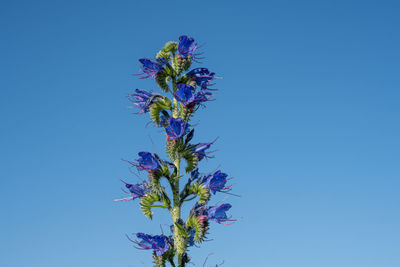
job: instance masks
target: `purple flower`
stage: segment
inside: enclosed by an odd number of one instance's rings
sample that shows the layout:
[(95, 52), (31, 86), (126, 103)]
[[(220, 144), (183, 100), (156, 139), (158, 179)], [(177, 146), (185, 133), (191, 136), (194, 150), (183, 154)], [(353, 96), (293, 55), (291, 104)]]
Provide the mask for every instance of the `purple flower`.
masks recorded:
[(203, 92), (194, 93), (195, 89), (195, 88), (190, 85), (184, 84), (178, 84), (177, 86), (177, 90), (174, 94), (175, 98), (181, 103), (186, 106), (193, 104), (191, 105), (197, 104), (208, 101), (211, 94), (207, 92)]
[(142, 197), (148, 192), (150, 192), (150, 188), (149, 187), (145, 182), (138, 184), (130, 184), (126, 183), (123, 181), (125, 183), (125, 187), (130, 191), (125, 193), (127, 193), (131, 196), (130, 197), (119, 199), (114, 200), (117, 201), (125, 201), (125, 202), (133, 200), (137, 198), (141, 198)]
[(166, 132), (168, 136), (168, 138), (173, 139), (177, 139), (183, 136), (187, 133), (188, 129), (188, 124), (181, 118), (176, 118), (170, 117), (168, 120), (168, 125), (170, 126), (165, 127)]
[(150, 92), (144, 90), (136, 89), (135, 92), (137, 93), (128, 95), (128, 99), (141, 109), (140, 110), (137, 114), (142, 114), (148, 112), (149, 110), (150, 105), (153, 103), (156, 98), (161, 96), (161, 95)]
[(201, 180), (200, 181), (204, 186), (206, 188), (210, 189), (213, 194), (217, 192), (226, 192), (230, 191), (231, 186), (226, 186), (227, 179), (228, 175), (219, 170), (211, 174), (203, 176)]
[(148, 152), (139, 152), (138, 155), (139, 155), (139, 159), (137, 159), (137, 163), (127, 161), (130, 163), (135, 166), (140, 170), (146, 170), (150, 172), (151, 171), (160, 168), (160, 164), (158, 159), (150, 153)]
[(195, 80), (197, 85), (199, 86), (204, 90), (214, 90), (207, 87), (211, 85), (210, 84), (209, 82), (215, 79), (215, 74), (214, 72), (210, 72), (207, 68), (195, 68), (187, 73), (186, 75), (191, 77)]
[(169, 248), (168, 239), (166, 236), (162, 235), (157, 235), (153, 237), (153, 248), (156, 252), (157, 256), (159, 256), (165, 253)]
[(184, 58), (186, 58), (189, 56), (193, 57), (197, 55), (193, 53), (198, 47), (197, 43), (195, 43), (194, 39), (185, 35), (183, 35), (179, 37), (178, 50), (179, 55)]
[(138, 239), (142, 239), (139, 241), (135, 241), (131, 240), (128, 236), (129, 239), (140, 247), (140, 248), (137, 249), (145, 249), (143, 250), (153, 249), (156, 253), (157, 256), (161, 256), (163, 254), (169, 249), (168, 238), (164, 235), (157, 235), (153, 236), (148, 234), (141, 233), (137, 233), (136, 236)]
[(237, 221), (230, 218), (232, 217), (227, 217), (226, 212), (227, 211), (232, 207), (230, 204), (226, 203), (227, 204), (223, 204), (215, 206), (209, 207), (207, 211), (207, 215), (206, 215), (208, 219), (216, 222), (220, 224), (228, 224), (224, 222), (233, 221)]
[[(210, 146), (215, 142), (211, 142), (209, 143), (200, 143), (195, 146), (192, 150), (192, 151), (196, 153), (198, 157), (199, 162), (200, 161), (204, 158), (210, 158), (210, 156), (208, 156), (206, 150), (210, 148)], [(209, 151), (208, 153), (210, 153)]]
[(143, 77), (141, 78), (147, 78), (149, 77), (154, 78), (162, 69), (163, 71), (164, 65), (166, 65), (168, 61), (168, 60), (164, 58), (158, 58), (155, 60), (151, 60), (147, 58), (141, 58), (139, 60), (142, 65)]

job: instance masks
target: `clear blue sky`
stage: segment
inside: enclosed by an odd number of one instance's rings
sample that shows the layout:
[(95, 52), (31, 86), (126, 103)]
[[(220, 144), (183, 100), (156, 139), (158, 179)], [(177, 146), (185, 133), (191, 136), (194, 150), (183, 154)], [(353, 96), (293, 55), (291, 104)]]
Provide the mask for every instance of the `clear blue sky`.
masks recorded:
[[(166, 212), (158, 213), (151, 223), (140, 212), (136, 203), (116, 203), (111, 200), (121, 196), (121, 178), (133, 182), (137, 181), (121, 158), (135, 159), (138, 151), (154, 151), (149, 136), (154, 140), (157, 152), (162, 153), (163, 134), (152, 127), (144, 127), (149, 118), (132, 115), (125, 95), (136, 88), (158, 90), (151, 80), (139, 80), (130, 74), (139, 72), (138, 58), (154, 56), (165, 42), (186, 33), (204, 44), (204, 65), (224, 77), (219, 81), (216, 99), (197, 114), (196, 142), (210, 141), (218, 136), (216, 159), (201, 163), (201, 171), (210, 171), (221, 165), (222, 170), (234, 177), (235, 191), (243, 198), (229, 198), (232, 216), (242, 220), (232, 226), (212, 225), (212, 241), (191, 250), (196, 266), (201, 266), (207, 254), (214, 251), (208, 266), (225, 260), (226, 267), (400, 267), (400, 197), (399, 192), (400, 180), (400, 51), (400, 6), (398, 1), (133, 1), (2, 1), (0, 12), (0, 97), (1, 129), (0, 133), (1, 169), (0, 201), (1, 217), (0, 267), (124, 267), (149, 266), (151, 252), (135, 250), (123, 235), (140, 231), (159, 234), (161, 222), (165, 231), (170, 222)], [(214, 202), (224, 198), (218, 194)]]

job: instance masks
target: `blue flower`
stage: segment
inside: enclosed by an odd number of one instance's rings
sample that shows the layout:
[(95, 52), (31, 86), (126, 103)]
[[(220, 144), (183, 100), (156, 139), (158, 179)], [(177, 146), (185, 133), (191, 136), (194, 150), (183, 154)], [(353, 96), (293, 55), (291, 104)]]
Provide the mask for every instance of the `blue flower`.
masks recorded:
[(134, 103), (134, 104), (140, 108), (140, 111), (137, 113), (140, 114), (145, 113), (149, 111), (149, 108), (156, 98), (161, 96), (161, 95), (150, 92), (144, 90), (136, 89), (135, 92), (137, 93), (128, 95), (128, 99)]
[(193, 94), (195, 89), (191, 86), (186, 84), (178, 84), (177, 86), (177, 90), (174, 94), (175, 98), (181, 103), (184, 105), (186, 105), (192, 101), (193, 101)]
[(159, 72), (163, 70), (165, 64), (166, 65), (168, 61), (168, 60), (164, 58), (158, 58), (155, 60), (151, 60), (147, 58), (142, 58), (138, 60), (142, 65), (142, 69), (144, 76), (143, 78), (147, 78), (149, 77), (154, 78)]
[(128, 190), (129, 190), (131, 195), (133, 199), (142, 197), (148, 192), (150, 192), (150, 190), (148, 186), (144, 183), (134, 184), (130, 184), (126, 183), (125, 185)]
[(196, 84), (202, 88), (204, 90), (214, 90), (207, 87), (211, 85), (210, 84), (209, 82), (215, 79), (215, 74), (214, 72), (210, 72), (207, 68), (195, 68), (187, 73), (186, 75), (189, 76), (196, 81)]
[(148, 234), (141, 233), (137, 233), (136, 236), (138, 239), (142, 239), (139, 241), (134, 241), (129, 239), (140, 247), (139, 249), (145, 249), (143, 250), (153, 249), (155, 252), (157, 256), (161, 256), (163, 254), (169, 249), (168, 238), (164, 235), (157, 235), (153, 236)]
[(203, 92), (194, 93), (195, 89), (195, 88), (190, 85), (184, 84), (178, 84), (177, 86), (177, 90), (174, 94), (175, 98), (181, 103), (186, 106), (193, 104), (191, 105), (197, 104), (208, 101), (211, 94), (207, 92)]
[(207, 215), (207, 210), (206, 206), (202, 204), (196, 203), (194, 207), (191, 210), (191, 214), (192, 214), (198, 217), (200, 216)]
[(232, 207), (230, 204), (226, 203), (227, 204), (222, 204), (220, 205), (209, 207), (207, 211), (207, 218), (220, 224), (227, 224), (224, 222), (231, 221), (236, 221), (231, 219), (231, 215), (230, 217), (227, 217), (226, 212), (227, 211)]
[(196, 230), (192, 229), (191, 230), (190, 229), (188, 233), (189, 235), (188, 246), (192, 246), (196, 243), (194, 243), (194, 239), (196, 232)]
[(210, 189), (213, 194), (217, 192), (226, 192), (230, 191), (230, 186), (226, 186), (227, 179), (228, 175), (219, 170), (211, 174), (203, 176), (201, 180), (200, 181), (204, 186), (206, 188)]
[(185, 35), (183, 35), (179, 37), (178, 50), (179, 55), (184, 58), (186, 58), (189, 56), (193, 57), (197, 55), (193, 53), (198, 47), (198, 46), (194, 39)]
[(195, 169), (190, 173), (189, 182), (191, 182), (198, 179), (200, 175), (199, 170), (198, 172), (198, 168)]
[(169, 139), (177, 139), (183, 136), (187, 133), (188, 129), (188, 124), (181, 118), (176, 118), (170, 117), (168, 120), (168, 125), (165, 129)]
[(133, 164), (140, 170), (145, 170), (149, 171), (154, 170), (160, 168), (160, 164), (158, 159), (150, 153), (148, 152), (139, 152), (138, 154), (140, 158), (137, 160), (138, 164)]
[(153, 237), (153, 248), (156, 252), (157, 256), (159, 256), (165, 253), (169, 248), (168, 239), (166, 236), (162, 235), (157, 235)]
[[(196, 153), (199, 161), (200, 161), (204, 158), (210, 158), (210, 156), (208, 156), (206, 150), (210, 148), (210, 146), (215, 142), (211, 142), (209, 143), (201, 143), (197, 144), (193, 149), (192, 147), (192, 151)], [(208, 153), (210, 153), (209, 151)]]
[(125, 187), (130, 191), (125, 193), (127, 193), (131, 196), (130, 197), (119, 199), (114, 200), (117, 201), (125, 201), (125, 202), (133, 200), (137, 198), (140, 198), (144, 196), (148, 192), (150, 192), (150, 188), (149, 187), (145, 182), (138, 184), (130, 184), (126, 183), (123, 181), (125, 183)]

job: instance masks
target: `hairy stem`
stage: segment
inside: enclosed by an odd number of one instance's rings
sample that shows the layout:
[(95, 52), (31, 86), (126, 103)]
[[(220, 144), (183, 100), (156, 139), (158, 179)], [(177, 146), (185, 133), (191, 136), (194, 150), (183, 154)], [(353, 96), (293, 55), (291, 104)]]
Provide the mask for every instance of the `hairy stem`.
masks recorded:
[[(185, 265), (186, 264), (182, 262), (182, 255), (185, 251), (186, 250), (186, 246), (184, 238), (180, 236), (178, 227), (175, 225), (180, 222), (179, 221), (181, 217), (181, 205), (179, 193), (179, 179), (177, 179), (172, 182), (174, 183), (173, 190), (173, 202), (174, 208), (173, 206), (172, 214), (174, 225), (174, 246), (177, 252), (178, 263), (178, 267), (184, 267)], [(177, 174), (179, 177), (180, 167), (180, 158), (178, 158), (174, 163), (177, 169)]]
[[(182, 256), (186, 249), (186, 246), (184, 238), (180, 236), (178, 227), (175, 225), (180, 222), (181, 216), (181, 206), (182, 204), (180, 199), (179, 184), (179, 178), (175, 178), (170, 181), (172, 191), (173, 195), (173, 208), (171, 212), (172, 217), (174, 225), (174, 247), (176, 250), (178, 262), (178, 267), (184, 267), (186, 263), (182, 261)], [(172, 114), (174, 118), (179, 118), (179, 104), (176, 98), (174, 96), (173, 101), (173, 105)], [(180, 155), (174, 162), (176, 169), (176, 177), (180, 177)], [(176, 77), (174, 74), (172, 77), (172, 93), (176, 92), (177, 88)], [(175, 55), (172, 56), (175, 57)]]

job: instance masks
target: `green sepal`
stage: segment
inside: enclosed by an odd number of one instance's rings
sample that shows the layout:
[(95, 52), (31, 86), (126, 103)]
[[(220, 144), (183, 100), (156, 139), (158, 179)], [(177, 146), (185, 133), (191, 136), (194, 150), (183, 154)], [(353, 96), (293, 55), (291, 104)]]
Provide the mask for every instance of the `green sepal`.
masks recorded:
[(186, 72), (190, 67), (192, 62), (192, 61), (190, 56), (184, 61), (183, 68)]
[(166, 208), (170, 209), (171, 207), (171, 201), (165, 192), (164, 191), (161, 195), (161, 201)]
[(153, 261), (155, 265), (154, 267), (166, 267), (166, 260), (168, 260), (164, 257), (163, 257), (164, 255), (157, 256), (155, 252), (153, 254)]
[(205, 188), (203, 184), (198, 184), (200, 183), (196, 182), (188, 189), (188, 193), (189, 195), (193, 194), (198, 196), (199, 198), (199, 199), (198, 203), (202, 205), (206, 204), (210, 199), (210, 193), (209, 189)]
[(170, 56), (171, 57), (169, 52), (166, 52), (162, 50), (161, 50), (157, 53), (156, 58), (160, 58), (162, 57), (168, 59), (166, 60), (170, 60)]
[(181, 138), (177, 139), (167, 139), (166, 149), (171, 161), (173, 161), (173, 162), (177, 159), (182, 157), (182, 158), (186, 160), (187, 164), (185, 171), (187, 173), (193, 170), (197, 167), (198, 161), (198, 159), (197, 154), (191, 151), (194, 146), (190, 146), (185, 143)]
[(190, 80), (186, 83), (189, 85), (195, 88), (196, 88), (196, 84), (197, 85), (195, 80)]
[(141, 198), (140, 205), (142, 212), (145, 216), (151, 220), (153, 215), (153, 212), (151, 211), (151, 207), (155, 202), (160, 201), (160, 197), (158, 193), (154, 192), (150, 193), (148, 193), (144, 196)]
[(172, 68), (174, 69), (176, 76), (179, 76), (183, 69), (182, 58), (178, 57), (174, 57), (172, 61)]
[(156, 125), (159, 125), (160, 123), (160, 112), (164, 109), (160, 106), (156, 104), (158, 103), (154, 103), (150, 106), (149, 110), (150, 112), (150, 116), (153, 121)]
[(168, 72), (169, 72), (168, 68), (166, 68), (162, 71), (158, 72), (156, 76), (154, 77), (155, 79), (156, 84), (165, 92), (168, 92), (169, 90), (169, 86), (167, 82)]
[(161, 97), (157, 98), (157, 104), (164, 109), (169, 109), (169, 111), (172, 107), (172, 103), (171, 100), (167, 97)]
[(185, 83), (185, 84), (189, 81), (190, 77), (185, 74), (186, 75), (183, 75), (179, 78), (177, 82), (178, 84), (181, 83)]
[(173, 58), (172, 63), (172, 67), (174, 70), (177, 77), (180, 75), (183, 70), (187, 71), (190, 68), (191, 64), (191, 59), (189, 58), (183, 58), (179, 56), (177, 56)]
[(203, 224), (199, 223), (197, 217), (194, 215), (190, 215), (187, 220), (186, 225), (186, 227), (188, 230), (193, 229), (195, 230), (194, 242), (199, 243), (203, 242), (205, 239), (208, 232), (208, 223)]
[(186, 159), (187, 165), (185, 170), (187, 174), (188, 173), (195, 169), (197, 167), (198, 163), (198, 158), (197, 154), (189, 149), (187, 149), (181, 153), (182, 158)]
[(171, 58), (171, 54), (174, 54), (176, 52), (177, 48), (177, 42), (167, 42), (161, 50), (157, 53), (156, 58), (158, 58), (162, 57), (167, 59), (168, 60), (172, 59)]
[(153, 102), (149, 108), (150, 114), (150, 116), (154, 123), (158, 126), (160, 126), (160, 113), (164, 110), (171, 109), (172, 104), (168, 97), (160, 97), (154, 102)]
[(180, 116), (185, 122), (189, 122), (190, 118), (190, 117), (193, 113), (193, 108), (185, 106), (182, 105), (180, 109)]
[(161, 178), (164, 177), (169, 180), (170, 178), (170, 171), (168, 165), (164, 163), (160, 168), (154, 171), (149, 172), (149, 179), (151, 187), (151, 191), (159, 196), (160, 196), (159, 200), (165, 207), (169, 209), (171, 206), (171, 202), (164, 189), (161, 185), (160, 182)]
[(178, 44), (177, 42), (169, 41), (171, 42), (167, 42), (164, 46), (161, 51), (166, 52), (175, 53), (177, 50)]
[(180, 153), (185, 150), (186, 147), (184, 143), (181, 138), (177, 139), (167, 139), (167, 143), (166, 147), (167, 149), (167, 153), (173, 162), (180, 157)]

